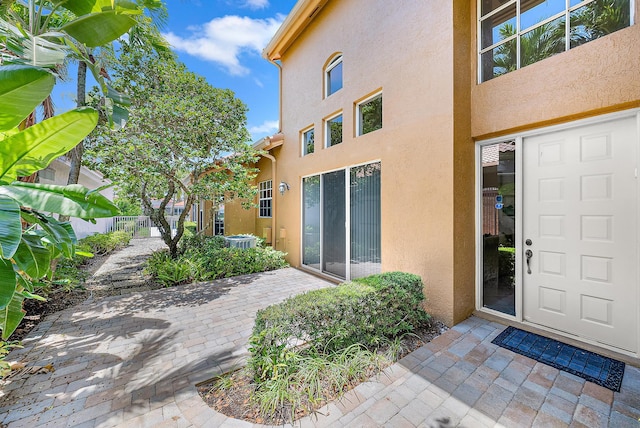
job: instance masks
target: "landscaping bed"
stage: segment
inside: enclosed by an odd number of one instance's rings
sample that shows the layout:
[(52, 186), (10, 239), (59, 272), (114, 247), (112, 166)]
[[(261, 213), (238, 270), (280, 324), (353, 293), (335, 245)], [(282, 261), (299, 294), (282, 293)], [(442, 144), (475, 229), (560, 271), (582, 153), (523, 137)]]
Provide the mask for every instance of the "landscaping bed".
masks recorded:
[(233, 372), (221, 375), (197, 387), (204, 401), (217, 411), (231, 417), (257, 423), (276, 425), (290, 423), (317, 410), (328, 402), (341, 398), (348, 390), (378, 374), (387, 367), (440, 334), (447, 328), (442, 323), (431, 319), (423, 310), (423, 284), (419, 276), (400, 272), (391, 272), (362, 278), (333, 287), (303, 293), (258, 311), (252, 335), (249, 340), (250, 356), (245, 367)]
[[(256, 388), (251, 375), (246, 371), (241, 369), (229, 374), (228, 379), (224, 380), (230, 385), (226, 388), (219, 388), (217, 384), (220, 378), (216, 378), (198, 385), (197, 388), (200, 395), (207, 405), (216, 411), (229, 417), (254, 423), (273, 425), (282, 425), (286, 423), (287, 415), (291, 414), (291, 407), (281, 409), (270, 418), (262, 416), (259, 404), (251, 400)], [(403, 352), (398, 355), (398, 360), (429, 342), (449, 328), (441, 322), (433, 319), (430, 325), (417, 329), (414, 334), (403, 337), (401, 345)], [(384, 376), (379, 373), (396, 361), (388, 361), (388, 363), (370, 371), (362, 380), (355, 380), (345, 386), (339, 394), (331, 390), (325, 384), (323, 394), (327, 397), (326, 401), (317, 402), (312, 405), (308, 402), (303, 404), (295, 413), (295, 420), (310, 415), (309, 406), (316, 410), (331, 401), (339, 400), (342, 395), (362, 382), (376, 376)], [(379, 351), (384, 354), (385, 349)]]

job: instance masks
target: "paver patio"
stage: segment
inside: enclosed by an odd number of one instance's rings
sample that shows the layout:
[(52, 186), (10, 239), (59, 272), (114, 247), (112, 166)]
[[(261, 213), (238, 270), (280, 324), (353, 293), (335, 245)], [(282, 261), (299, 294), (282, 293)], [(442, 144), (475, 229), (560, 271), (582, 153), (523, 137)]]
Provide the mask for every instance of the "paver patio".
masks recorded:
[[(4, 387), (0, 399), (0, 422), (11, 427), (106, 427), (110, 426), (249, 427), (257, 425), (228, 418), (210, 409), (200, 398), (194, 384), (242, 364), (255, 313), (258, 309), (304, 291), (331, 285), (316, 277), (290, 268), (274, 272), (245, 276), (203, 284), (164, 289), (89, 302), (50, 316), (33, 331), (24, 342), (25, 348), (11, 353), (9, 359), (25, 360), (34, 365), (53, 364), (57, 371), (13, 380)], [(621, 392), (616, 393), (489, 343), (505, 326), (472, 317), (388, 368), (377, 380), (361, 384), (338, 402), (328, 404), (318, 414), (298, 421), (301, 427), (432, 427), (537, 426), (640, 427), (640, 370), (627, 366)]]

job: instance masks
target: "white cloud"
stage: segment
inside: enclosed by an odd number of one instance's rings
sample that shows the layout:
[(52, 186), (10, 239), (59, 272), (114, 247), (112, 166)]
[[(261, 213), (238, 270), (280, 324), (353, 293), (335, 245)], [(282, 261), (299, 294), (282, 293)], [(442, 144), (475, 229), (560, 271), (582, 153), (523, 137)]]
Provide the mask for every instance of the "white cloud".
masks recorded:
[[(252, 19), (248, 17), (228, 16), (216, 18), (201, 26), (189, 26), (190, 36), (182, 37), (170, 32), (164, 35), (175, 50), (185, 52), (196, 57), (219, 64), (231, 75), (246, 75), (251, 71), (241, 63), (242, 54), (251, 53), (260, 54), (263, 49), (286, 17), (278, 14), (275, 18), (259, 19)], [(249, 0), (256, 3), (264, 0)]]
[(258, 87), (263, 88), (264, 86), (263, 82), (257, 78), (254, 78), (254, 82)]
[(248, 129), (251, 134), (271, 134), (279, 130), (279, 120), (265, 120), (262, 124), (257, 126), (253, 126)]
[(267, 0), (245, 0), (244, 3), (244, 7), (248, 7), (255, 10), (258, 9), (263, 9), (268, 7), (269, 5), (269, 1)]

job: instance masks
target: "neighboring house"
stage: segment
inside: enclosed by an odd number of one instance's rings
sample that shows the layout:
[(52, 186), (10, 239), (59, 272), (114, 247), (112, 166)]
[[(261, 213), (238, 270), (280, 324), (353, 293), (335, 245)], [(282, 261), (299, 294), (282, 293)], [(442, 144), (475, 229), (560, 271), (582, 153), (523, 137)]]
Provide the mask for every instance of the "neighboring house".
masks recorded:
[(262, 235), (270, 222), (273, 246), (288, 253), (289, 264), (342, 281), (375, 272), (399, 270), (417, 273), (424, 279), (428, 310), (452, 326), (475, 311), (534, 326), (634, 356), (640, 356), (640, 297), (638, 271), (638, 173), (640, 106), (640, 9), (634, 0), (481, 0), (433, 0), (401, 2), (382, 0), (300, 0), (262, 54), (281, 68), (281, 132), (260, 163), (261, 204), (272, 207), (270, 220), (261, 209), (236, 216), (227, 205), (224, 224), (228, 235), (246, 231)]
[(211, 201), (203, 201), (199, 204), (195, 204), (193, 209), (198, 223), (198, 229), (203, 230), (206, 235), (233, 235), (250, 233), (264, 238), (266, 244), (273, 245), (273, 233), (275, 229), (276, 209), (274, 193), (277, 189), (277, 183), (274, 189), (273, 171), (276, 166), (275, 156), (283, 142), (282, 135), (267, 137), (260, 140), (253, 145), (254, 149), (261, 151), (263, 154), (253, 167), (258, 168), (258, 173), (253, 183), (258, 189), (258, 195), (255, 208), (246, 209), (242, 207), (242, 201), (234, 200), (224, 203), (215, 203)]
[[(70, 163), (67, 157), (63, 156), (56, 159), (45, 169), (38, 172), (39, 183), (46, 184), (67, 185)], [(95, 220), (95, 224), (84, 220), (71, 217), (70, 221), (78, 239), (97, 233), (103, 233), (108, 232), (112, 222), (112, 218), (100, 218)], [(90, 189), (96, 189), (111, 183), (111, 181), (104, 178), (100, 172), (81, 167), (78, 183)], [(113, 187), (109, 187), (99, 192), (113, 202), (114, 196), (114, 192)]]
[[(168, 216), (178, 216), (184, 211), (185, 201), (174, 201), (173, 199), (168, 202), (165, 208), (165, 214)], [(162, 200), (151, 200), (151, 204), (154, 209), (158, 209), (160, 207)]]

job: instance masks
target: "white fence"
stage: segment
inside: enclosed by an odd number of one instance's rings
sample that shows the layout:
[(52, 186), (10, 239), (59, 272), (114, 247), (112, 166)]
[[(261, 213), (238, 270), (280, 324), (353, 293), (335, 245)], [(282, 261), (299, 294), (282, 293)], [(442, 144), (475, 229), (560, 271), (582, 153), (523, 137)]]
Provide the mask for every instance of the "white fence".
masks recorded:
[[(118, 216), (112, 218), (112, 222), (109, 231), (125, 231), (132, 234), (133, 238), (141, 238), (160, 237), (159, 229), (154, 225), (149, 216)], [(172, 235), (176, 234), (176, 230), (179, 216), (171, 216), (166, 218), (171, 227)]]

